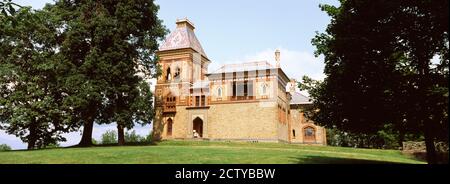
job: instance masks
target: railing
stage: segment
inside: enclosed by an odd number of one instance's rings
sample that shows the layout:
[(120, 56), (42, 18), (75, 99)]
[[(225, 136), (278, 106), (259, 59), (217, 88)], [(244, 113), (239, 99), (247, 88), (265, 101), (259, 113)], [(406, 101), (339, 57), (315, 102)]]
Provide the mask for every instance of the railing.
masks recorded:
[(255, 96), (231, 96), (230, 99), (231, 101), (246, 100), (254, 100), (255, 98)]
[(163, 106), (163, 112), (165, 113), (176, 112), (176, 103), (174, 102), (165, 102), (165, 104)]

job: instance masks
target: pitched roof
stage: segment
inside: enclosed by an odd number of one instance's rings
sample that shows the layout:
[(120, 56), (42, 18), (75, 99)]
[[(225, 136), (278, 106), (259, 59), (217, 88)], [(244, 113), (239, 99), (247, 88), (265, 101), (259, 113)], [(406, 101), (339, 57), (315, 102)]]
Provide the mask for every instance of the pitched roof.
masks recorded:
[(203, 56), (207, 58), (207, 57), (201, 45), (194, 32), (194, 27), (192, 23), (187, 19), (177, 20), (177, 28), (172, 32), (169, 35), (165, 40), (163, 44), (160, 46), (159, 51), (174, 50), (176, 49), (191, 48), (199, 53)]
[(309, 97), (306, 96), (301, 94), (302, 93), (296, 92), (290, 92), (291, 94), (292, 100), (291, 98), (290, 104), (312, 104), (312, 103)]

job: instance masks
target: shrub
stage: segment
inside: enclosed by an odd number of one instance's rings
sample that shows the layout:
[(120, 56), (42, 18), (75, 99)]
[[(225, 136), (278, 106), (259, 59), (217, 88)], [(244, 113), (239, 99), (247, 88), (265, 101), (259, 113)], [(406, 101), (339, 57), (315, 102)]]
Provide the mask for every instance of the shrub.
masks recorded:
[(101, 144), (113, 144), (117, 143), (117, 133), (115, 131), (111, 130), (107, 130), (104, 134), (101, 135)]
[(11, 147), (6, 144), (0, 144), (0, 151), (7, 151), (11, 150)]
[(60, 144), (58, 143), (52, 143), (44, 147), (47, 148), (59, 148), (60, 146)]
[(145, 142), (145, 137), (141, 136), (137, 134), (136, 133), (134, 129), (133, 131), (129, 132), (125, 132), (125, 142), (130, 143), (136, 143)]
[(92, 141), (93, 144), (95, 145), (99, 144), (98, 141), (93, 138)]

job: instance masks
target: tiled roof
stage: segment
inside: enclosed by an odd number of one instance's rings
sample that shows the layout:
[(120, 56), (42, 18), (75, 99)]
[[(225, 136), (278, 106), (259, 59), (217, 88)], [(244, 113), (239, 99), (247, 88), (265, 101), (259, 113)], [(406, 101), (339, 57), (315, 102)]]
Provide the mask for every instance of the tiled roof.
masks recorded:
[(163, 44), (160, 46), (159, 51), (173, 50), (178, 49), (187, 48), (191, 48), (199, 53), (205, 57), (207, 57), (201, 45), (194, 32), (193, 28), (192, 28), (188, 26), (177, 26), (177, 28), (172, 32), (169, 35), (165, 40)]

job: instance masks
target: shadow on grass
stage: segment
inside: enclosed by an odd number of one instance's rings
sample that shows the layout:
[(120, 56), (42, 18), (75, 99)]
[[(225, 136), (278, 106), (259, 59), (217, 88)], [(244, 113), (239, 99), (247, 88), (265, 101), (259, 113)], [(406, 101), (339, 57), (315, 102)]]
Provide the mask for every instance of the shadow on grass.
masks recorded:
[(159, 144), (156, 142), (128, 142), (123, 145), (118, 145), (117, 143), (105, 144), (95, 144), (91, 146), (83, 146), (75, 145), (64, 147), (62, 148), (78, 148), (95, 147), (112, 147), (117, 146), (115, 147), (126, 146), (154, 146)]
[(298, 164), (401, 164), (403, 163), (385, 161), (369, 160), (365, 159), (347, 158), (330, 157), (322, 156), (306, 156), (302, 157), (298, 157), (294, 159), (298, 160), (295, 162)]
[(113, 147), (132, 146), (155, 146), (159, 144), (161, 142), (159, 141), (154, 141), (150, 142), (129, 142), (124, 144), (126, 145), (118, 145), (117, 143), (109, 144), (94, 144), (90, 146), (83, 146), (77, 145), (79, 144), (69, 146), (61, 147), (54, 147), (35, 149), (30, 149), (32, 150), (24, 149), (10, 150), (0, 151), (1, 152), (25, 152), (45, 150), (61, 149), (74, 148), (86, 148), (105, 147)]

